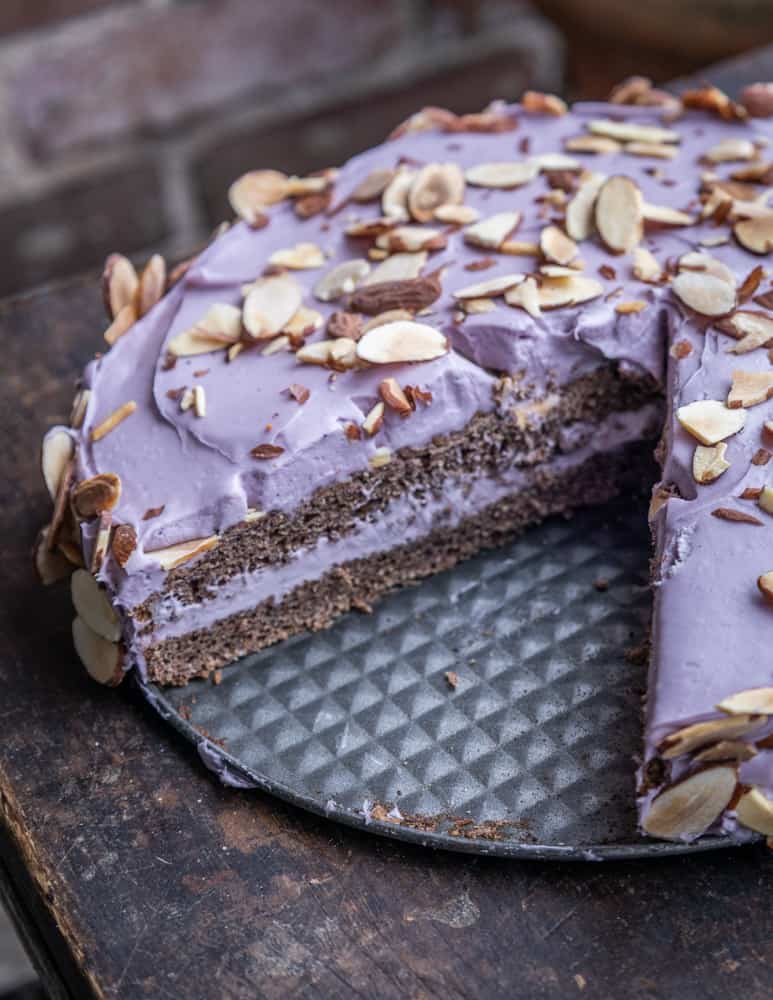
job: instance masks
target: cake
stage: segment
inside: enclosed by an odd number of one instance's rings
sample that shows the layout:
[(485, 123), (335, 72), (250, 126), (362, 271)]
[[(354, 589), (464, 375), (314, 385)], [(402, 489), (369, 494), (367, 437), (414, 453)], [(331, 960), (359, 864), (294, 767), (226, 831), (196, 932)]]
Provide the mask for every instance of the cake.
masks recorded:
[[(182, 685), (302, 630), (324, 628), (351, 608), (367, 612), (380, 595), (510, 539), (543, 518), (653, 483), (653, 448), (662, 470), (651, 500), (654, 604), (644, 743), (637, 790), (642, 830), (653, 837), (690, 840), (708, 831), (773, 834), (773, 480), (769, 474), (773, 435), (773, 292), (765, 266), (773, 245), (772, 170), (766, 151), (773, 129), (712, 86), (675, 99), (636, 77), (619, 87), (608, 103), (567, 106), (555, 96), (533, 93), (468, 116), (428, 107), (400, 126), (386, 142), (342, 166), (302, 178), (262, 169), (239, 177), (228, 193), (238, 221), (221, 229), (199, 254), (169, 272), (158, 254), (138, 274), (126, 257), (112, 255), (104, 273), (108, 350), (87, 365), (68, 426), (50, 429), (43, 442), (43, 469), (55, 510), (36, 547), (37, 567), (47, 581), (73, 570), (74, 645), (92, 677), (115, 685), (130, 668), (159, 685)], [(763, 84), (747, 94), (752, 112), (767, 111), (771, 95)]]

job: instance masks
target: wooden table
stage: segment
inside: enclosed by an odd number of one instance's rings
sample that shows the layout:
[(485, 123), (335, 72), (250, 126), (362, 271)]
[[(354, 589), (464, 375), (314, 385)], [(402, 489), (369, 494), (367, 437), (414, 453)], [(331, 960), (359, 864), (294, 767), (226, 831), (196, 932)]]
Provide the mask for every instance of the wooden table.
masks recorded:
[[(320, 997), (434, 998), (601, 997), (767, 1000), (773, 991), (773, 855), (764, 847), (653, 862), (591, 864), (509, 863), (401, 846), (327, 823), (264, 796), (221, 788), (184, 744), (130, 693), (101, 689), (87, 679), (70, 648), (70, 599), (65, 585), (42, 591), (34, 577), (28, 550), (50, 507), (37, 470), (38, 441), (48, 424), (67, 417), (74, 377), (98, 343), (104, 321), (96, 283), (91, 279), (33, 293), (0, 306), (0, 403), (4, 464), (0, 495), (6, 534), (0, 566), (0, 887), (52, 996), (63, 997), (243, 998)], [(750, 70), (752, 78), (773, 78), (771, 53)], [(726, 83), (745, 79), (739, 62), (718, 77)]]

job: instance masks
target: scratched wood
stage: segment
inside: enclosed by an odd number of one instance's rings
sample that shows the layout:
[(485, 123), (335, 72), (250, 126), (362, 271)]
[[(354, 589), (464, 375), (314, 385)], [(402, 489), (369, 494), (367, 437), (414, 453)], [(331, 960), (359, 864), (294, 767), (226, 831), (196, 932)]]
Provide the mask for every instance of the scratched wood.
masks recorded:
[(67, 587), (40, 590), (32, 573), (28, 549), (49, 508), (37, 469), (37, 447), (44, 428), (68, 413), (74, 377), (98, 343), (103, 320), (96, 283), (87, 279), (0, 305), (0, 423), (4, 458), (0, 494), (5, 534), (0, 570), (0, 881), (49, 983), (58, 996), (212, 998), (354, 997), (405, 998), (591, 997), (670, 998), (770, 998), (773, 978), (773, 855), (764, 847), (653, 862), (589, 864), (518, 863), (451, 855), (380, 840), (313, 817), (258, 793), (224, 789), (203, 769), (194, 753), (128, 692), (104, 690), (88, 681), (71, 652)]

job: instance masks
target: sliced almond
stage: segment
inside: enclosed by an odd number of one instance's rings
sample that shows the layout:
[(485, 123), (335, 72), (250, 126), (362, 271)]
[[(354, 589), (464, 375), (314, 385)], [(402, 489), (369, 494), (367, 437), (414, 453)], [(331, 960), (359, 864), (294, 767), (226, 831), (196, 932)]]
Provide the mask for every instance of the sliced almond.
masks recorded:
[(409, 217), (408, 202), (409, 193), (416, 175), (415, 171), (402, 166), (384, 190), (382, 195), (381, 206), (384, 216), (407, 221)]
[(540, 236), (540, 248), (545, 259), (560, 265), (567, 265), (577, 257), (578, 249), (577, 244), (560, 229), (553, 224), (542, 229)]
[(262, 279), (254, 283), (245, 299), (242, 310), (242, 322), (247, 333), (255, 340), (269, 339), (279, 333), (301, 306), (302, 288), (292, 276), (283, 274)]
[(742, 310), (735, 313), (727, 319), (727, 323), (740, 339), (729, 349), (729, 353), (744, 354), (761, 347), (766, 347), (773, 343), (773, 318), (763, 313)]
[(730, 802), (736, 788), (737, 778), (735, 767), (722, 764), (702, 769), (667, 787), (654, 798), (642, 822), (643, 830), (652, 836), (676, 840), (693, 838), (704, 832), (721, 814)]
[(74, 454), (74, 441), (68, 432), (59, 427), (55, 427), (48, 431), (42, 441), (41, 460), (42, 472), (44, 481), (52, 501), (56, 498), (64, 473)]
[(642, 216), (645, 222), (662, 226), (672, 226), (676, 227), (689, 226), (695, 223), (695, 218), (689, 214), (666, 206), (660, 206), (647, 203), (642, 204)]
[(555, 116), (561, 116), (567, 113), (568, 108), (566, 102), (556, 95), (535, 91), (525, 91), (521, 98), (521, 105), (524, 111), (531, 113), (543, 114), (547, 114)]
[(734, 234), (738, 242), (746, 249), (753, 253), (763, 255), (773, 250), (773, 213), (768, 213), (757, 218), (751, 218), (736, 223), (733, 229)]
[(767, 513), (773, 515), (773, 486), (767, 485), (762, 488), (757, 501), (759, 507)]
[(739, 138), (728, 138), (712, 146), (704, 155), (705, 159), (713, 164), (735, 161), (753, 160), (758, 154), (756, 148), (752, 140)]
[(622, 142), (671, 143), (678, 143), (681, 139), (679, 132), (654, 126), (642, 125), (630, 122), (597, 119), (590, 122), (587, 127), (591, 134), (604, 136)]
[(605, 181), (600, 187), (595, 203), (595, 223), (600, 236), (607, 248), (616, 253), (625, 253), (633, 250), (642, 238), (642, 196), (638, 187), (630, 178), (617, 174)]
[(530, 277), (521, 283), (509, 289), (505, 294), (505, 300), (508, 305), (521, 308), (534, 318), (541, 316), (541, 310), (539, 292), (536, 282), (534, 278)]
[(119, 644), (108, 640), (92, 630), (82, 618), (76, 616), (72, 625), (72, 633), (75, 650), (84, 667), (93, 680), (109, 686), (116, 686), (123, 678), (125, 670), (123, 650)]
[(114, 509), (120, 499), (121, 491), (121, 480), (115, 473), (100, 473), (81, 481), (72, 489), (71, 499), (75, 514), (80, 518), (90, 518), (96, 516), (104, 511)]
[(582, 165), (578, 160), (563, 153), (554, 152), (550, 153), (537, 154), (531, 158), (531, 162), (542, 172), (555, 171), (562, 171), (574, 172), (583, 170)]
[(619, 153), (622, 149), (621, 143), (614, 139), (605, 136), (589, 134), (567, 138), (564, 142), (564, 148), (570, 152), (602, 155)]
[(757, 582), (759, 590), (768, 601), (773, 602), (773, 571), (769, 571), (759, 576)]
[(470, 185), (480, 187), (509, 190), (528, 183), (536, 177), (539, 171), (537, 164), (528, 161), (506, 161), (483, 163), (467, 169), (465, 173), (465, 179)]
[(170, 353), (177, 357), (194, 356), (222, 349), (225, 345), (234, 343), (239, 340), (242, 330), (242, 311), (238, 307), (227, 304), (213, 304), (196, 325), (176, 335), (169, 342), (167, 348)]
[(463, 235), (464, 241), (471, 245), (488, 249), (498, 249), (508, 236), (519, 224), (521, 216), (520, 211), (498, 213), (483, 219), (466, 228)]
[(357, 355), (361, 360), (374, 364), (384, 364), (427, 361), (440, 357), (449, 351), (446, 337), (439, 331), (428, 325), (411, 321), (398, 321), (379, 326), (369, 331), (357, 342), (356, 349)]
[(631, 315), (641, 313), (649, 304), (644, 300), (628, 300), (626, 301), (620, 302), (615, 305), (615, 312), (620, 315)]
[(376, 238), (376, 247), (393, 252), (416, 252), (426, 250), (434, 250), (443, 248), (446, 242), (442, 230), (416, 225), (404, 225), (382, 234)]
[(305, 337), (321, 328), (324, 320), (323, 315), (318, 311), (301, 305), (282, 329), (282, 334), (298, 337)]
[(213, 535), (207, 537), (197, 538), (159, 549), (146, 552), (147, 557), (158, 563), (164, 571), (168, 571), (186, 563), (197, 556), (214, 548), (218, 542), (218, 535)]
[(736, 284), (735, 275), (724, 263), (706, 253), (692, 251), (682, 255), (678, 260), (678, 270), (689, 270), (703, 272), (713, 276), (725, 282), (734, 289)]
[(509, 289), (523, 281), (526, 276), (521, 273), (509, 273), (481, 282), (467, 286), (452, 293), (455, 299), (478, 299), (484, 297), (503, 295)]
[(696, 753), (693, 760), (697, 763), (712, 763), (726, 761), (741, 763), (754, 758), (757, 754), (757, 750), (753, 744), (739, 740), (721, 740)]
[(120, 254), (111, 254), (106, 260), (102, 277), (103, 298), (108, 318), (113, 320), (123, 308), (134, 303), (139, 281), (135, 268), (129, 259)]
[(91, 389), (84, 388), (79, 390), (76, 394), (71, 411), (69, 421), (71, 429), (80, 429), (83, 423), (90, 398), (91, 398)]
[(353, 341), (357, 339), (369, 330), (381, 325), (394, 321), (413, 320), (414, 316), (412, 312), (406, 309), (397, 308), (388, 310), (372, 317), (358, 329), (358, 336), (352, 337)]
[(718, 235), (702, 237), (699, 241), (699, 245), (707, 248), (711, 248), (727, 244), (730, 238), (725, 234), (718, 234)]
[(137, 405), (135, 401), (131, 400), (123, 404), (111, 413), (99, 424), (92, 429), (90, 436), (92, 442), (97, 442), (104, 437), (137, 410)]
[(306, 344), (297, 351), (295, 356), (298, 362), (334, 367), (341, 369), (350, 368), (356, 364), (356, 343), (353, 339), (345, 337), (337, 337), (335, 338)]
[(268, 258), (270, 265), (296, 270), (313, 269), (321, 267), (325, 262), (325, 257), (323, 252), (316, 244), (306, 242), (297, 244), (291, 248), (275, 250)]
[(429, 222), (433, 217), (436, 209), (440, 206), (461, 204), (464, 198), (465, 182), (461, 169), (455, 163), (430, 163), (419, 170), (409, 190), (408, 199), (408, 208), (411, 215), (419, 223)]
[(732, 312), (736, 304), (736, 293), (735, 288), (722, 279), (703, 271), (683, 271), (673, 279), (672, 289), (681, 302), (703, 316), (722, 316)]
[(717, 709), (732, 716), (757, 714), (769, 716), (773, 714), (773, 687), (760, 687), (748, 689), (732, 694), (718, 703)]
[(596, 280), (578, 275), (570, 278), (545, 278), (538, 287), (538, 297), (540, 308), (546, 310), (575, 305), (591, 300), (600, 296), (605, 292), (602, 284)]
[(71, 596), (76, 612), (91, 629), (99, 635), (112, 642), (117, 642), (121, 637), (121, 625), (120, 620), (106, 592), (97, 582), (90, 572), (84, 569), (76, 569), (71, 578)]
[(367, 435), (372, 436), (376, 434), (383, 424), (385, 405), (383, 401), (379, 401), (372, 408), (367, 415), (362, 425), (363, 429)]
[(137, 320), (138, 316), (136, 306), (132, 303), (124, 306), (117, 314), (110, 325), (105, 331), (103, 336), (107, 343), (112, 346), (133, 327)]
[[(270, 356), (290, 348), (290, 336), (283, 334), (269, 341), (267, 345), (261, 349), (261, 356)], [(229, 348), (229, 360), (233, 360), (233, 357), (237, 355), (232, 353), (238, 348), (238, 354), (244, 349), (244, 343), (240, 342)]]
[(707, 484), (716, 480), (730, 467), (730, 463), (725, 460), (727, 446), (724, 441), (712, 446), (697, 445), (693, 456), (692, 469), (694, 480), (701, 484)]
[(339, 263), (317, 281), (313, 288), (313, 295), (319, 300), (325, 302), (335, 301), (343, 295), (352, 293), (359, 283), (363, 281), (369, 273), (371, 268), (369, 263), (363, 259), (352, 259)]
[(476, 315), (485, 314), (492, 311), (496, 308), (496, 303), (492, 298), (486, 297), (463, 299), (460, 303), (461, 308), (465, 315)]
[(514, 256), (538, 256), (540, 251), (538, 244), (526, 241), (520, 241), (507, 239), (496, 249), (501, 253)]
[(732, 384), (727, 399), (727, 406), (733, 409), (740, 407), (747, 408), (760, 404), (773, 397), (773, 371), (753, 372), (742, 370), (734, 370), (732, 374)]
[(361, 238), (372, 239), (397, 227), (402, 220), (397, 218), (389, 217), (378, 217), (363, 220), (359, 218), (349, 222), (344, 230), (346, 235), (355, 238)]
[(633, 265), (632, 270), (634, 277), (641, 281), (648, 283), (656, 284), (662, 279), (663, 273), (658, 261), (648, 249), (641, 247), (636, 247), (633, 252)]
[(72, 565), (65, 555), (55, 549), (51, 549), (49, 538), (50, 525), (46, 525), (39, 533), (36, 539), (33, 551), (34, 566), (40, 582), (45, 586), (49, 586), (69, 576), (72, 571)]
[(539, 268), (539, 273), (547, 277), (556, 278), (569, 278), (577, 276), (578, 272), (583, 270), (581, 261), (575, 260), (571, 267), (567, 266), (551, 264), (542, 264)]
[(196, 417), (201, 418), (206, 417), (206, 398), (204, 386), (198, 384), (193, 387), (193, 407)]
[(741, 824), (754, 831), (773, 838), (773, 801), (769, 800), (758, 788), (754, 787), (742, 794), (736, 806), (736, 817)]
[(594, 209), (597, 196), (600, 189), (607, 179), (605, 175), (592, 173), (582, 183), (574, 196), (569, 202), (566, 209), (565, 220), (566, 231), (570, 237), (576, 241), (581, 241), (586, 239), (592, 234), (594, 226)]
[(260, 170), (246, 173), (232, 183), (228, 192), (228, 199), (235, 214), (249, 225), (254, 225), (261, 220), (263, 209), (285, 199), (289, 193), (288, 178), (281, 172), (274, 170)]
[(120, 567), (125, 567), (137, 547), (137, 534), (134, 528), (128, 524), (120, 524), (115, 527), (110, 548), (113, 556)]
[(349, 196), (349, 200), (358, 203), (365, 203), (375, 200), (381, 196), (396, 175), (397, 171), (391, 168), (381, 168), (373, 171), (364, 178), (354, 189)]
[(369, 466), (373, 469), (383, 467), (391, 462), (391, 452), (388, 447), (382, 446), (383, 447), (376, 448), (373, 454), (369, 459)]
[(385, 404), (402, 415), (406, 415), (412, 412), (413, 408), (407, 396), (395, 378), (391, 377), (383, 380), (379, 385), (379, 392)]
[(318, 194), (326, 190), (336, 178), (338, 171), (333, 168), (320, 173), (304, 177), (294, 176), (287, 177), (287, 196), (294, 198), (302, 198), (314, 194)]
[(165, 259), (159, 254), (154, 254), (143, 269), (139, 281), (135, 298), (135, 304), (138, 317), (144, 316), (152, 307), (158, 303), (165, 293), (167, 280), (167, 269)]
[(342, 371), (354, 368), (358, 364), (355, 342), (349, 338), (338, 337), (334, 339), (329, 351), (329, 365), (336, 370)]
[(714, 445), (740, 431), (746, 423), (746, 414), (741, 410), (729, 409), (722, 401), (710, 400), (700, 400), (677, 408), (676, 416), (682, 427), (703, 445)]
[(625, 143), (624, 152), (630, 155), (651, 158), (668, 159), (672, 159), (677, 155), (678, 149), (672, 144), (668, 144), (652, 142), (634, 141)]
[(460, 204), (442, 204), (435, 209), (433, 215), (434, 220), (447, 224), (460, 225), (468, 225), (478, 220), (480, 216), (478, 211), (471, 206)]
[(371, 273), (364, 278), (360, 284), (364, 285), (399, 280), (409, 280), (419, 276), (427, 260), (428, 255), (426, 251), (411, 253), (394, 253), (376, 266)]

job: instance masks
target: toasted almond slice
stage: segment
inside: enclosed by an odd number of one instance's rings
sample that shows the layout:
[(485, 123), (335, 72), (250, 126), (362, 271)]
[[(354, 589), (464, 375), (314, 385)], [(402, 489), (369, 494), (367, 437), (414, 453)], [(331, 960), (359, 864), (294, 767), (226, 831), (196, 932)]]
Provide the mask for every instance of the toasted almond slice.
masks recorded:
[(539, 273), (547, 277), (556, 278), (569, 278), (577, 276), (578, 272), (582, 270), (581, 261), (575, 261), (572, 266), (568, 266), (549, 264), (540, 265), (539, 269)]
[(265, 278), (255, 282), (245, 299), (242, 310), (242, 322), (247, 333), (255, 340), (269, 339), (279, 333), (291, 319), (301, 305), (302, 289), (295, 279), (289, 275), (284, 274)]
[(404, 391), (395, 378), (391, 377), (383, 380), (379, 385), (379, 392), (385, 404), (402, 415), (406, 415), (412, 412), (413, 407)]
[(732, 270), (716, 258), (708, 254), (695, 251), (691, 251), (679, 257), (678, 266), (679, 271), (688, 270), (702, 272), (713, 276), (725, 282), (734, 289), (736, 284), (735, 276)]
[(472, 245), (489, 249), (498, 249), (508, 236), (519, 224), (521, 216), (520, 211), (498, 213), (483, 219), (465, 229), (463, 236), (465, 242)]
[(97, 582), (90, 572), (84, 569), (76, 569), (71, 578), (71, 597), (76, 612), (95, 633), (112, 642), (117, 642), (121, 637), (121, 625), (120, 620), (106, 592)]
[(391, 463), (391, 450), (387, 447), (383, 446), (375, 449), (374, 453), (369, 459), (369, 464), (371, 468), (379, 468)]
[(761, 490), (760, 494), (757, 501), (759, 507), (767, 513), (773, 515), (773, 486), (765, 485)]
[(307, 336), (321, 328), (324, 320), (323, 315), (318, 311), (301, 305), (282, 329), (283, 334), (299, 337), (303, 337)]
[(505, 300), (510, 306), (523, 308), (528, 314), (535, 318), (541, 316), (540, 298), (538, 288), (535, 279), (530, 277), (521, 283), (509, 289), (505, 294)]
[(186, 412), (194, 407), (195, 397), (192, 387), (188, 387), (184, 391), (179, 400), (179, 408), (182, 412)]
[(773, 397), (773, 371), (753, 372), (742, 370), (734, 370), (732, 374), (732, 384), (727, 399), (727, 406), (732, 409), (740, 407), (747, 408), (760, 404)]
[(357, 339), (369, 330), (386, 323), (405, 320), (413, 320), (414, 315), (411, 311), (401, 308), (397, 308), (387, 310), (372, 317), (358, 329), (358, 337), (352, 337), (353, 341)]
[(735, 766), (719, 764), (696, 771), (664, 789), (653, 800), (642, 822), (643, 830), (652, 836), (675, 840), (694, 838), (704, 832), (721, 814), (728, 805), (736, 788), (737, 776)]
[(706, 484), (714, 481), (730, 467), (730, 463), (725, 460), (727, 446), (724, 441), (712, 446), (697, 445), (693, 456), (692, 469), (694, 480), (701, 484)]
[(595, 203), (595, 223), (600, 236), (607, 248), (616, 253), (625, 253), (631, 251), (642, 239), (642, 195), (636, 183), (626, 176), (616, 175), (605, 181), (600, 187)]
[(746, 423), (746, 414), (741, 410), (730, 410), (724, 402), (715, 400), (700, 400), (677, 408), (676, 416), (682, 427), (703, 445), (714, 445), (739, 432)]
[(445, 224), (464, 225), (470, 224), (478, 220), (480, 216), (478, 211), (471, 206), (462, 204), (442, 204), (435, 209), (433, 215), (434, 219)]
[(356, 346), (357, 355), (361, 360), (374, 364), (384, 364), (426, 361), (440, 357), (449, 351), (446, 337), (439, 331), (428, 325), (411, 321), (398, 321), (381, 325), (369, 331), (361, 337)]
[(544, 310), (576, 305), (591, 300), (600, 296), (605, 292), (602, 284), (594, 279), (578, 275), (570, 278), (545, 278), (538, 287), (538, 296), (540, 307)]
[(92, 442), (96, 442), (100, 440), (136, 411), (137, 407), (136, 402), (132, 400), (123, 404), (114, 411), (98, 425), (92, 429), (90, 436)]
[(347, 370), (353, 368), (357, 365), (357, 357), (355, 343), (351, 338), (339, 337), (334, 339), (329, 349), (329, 359), (328, 364), (333, 368), (340, 371)]
[(468, 168), (465, 174), (465, 179), (470, 185), (480, 187), (509, 190), (523, 185), (534, 179), (539, 171), (537, 164), (532, 161), (504, 161), (485, 163)]
[(376, 434), (383, 424), (385, 405), (383, 401), (379, 401), (372, 408), (367, 415), (362, 425), (363, 429), (368, 436), (372, 436)]
[(736, 289), (723, 280), (707, 272), (686, 270), (678, 274), (673, 280), (672, 289), (681, 302), (703, 316), (724, 316), (732, 311), (736, 304)]
[(542, 229), (540, 236), (540, 248), (545, 259), (560, 265), (567, 265), (574, 260), (578, 252), (577, 244), (560, 229), (553, 224)]
[(694, 756), (694, 762), (699, 763), (712, 763), (726, 761), (741, 763), (754, 758), (757, 754), (757, 750), (753, 744), (738, 740), (721, 740), (708, 746)]
[(198, 384), (193, 387), (193, 407), (196, 417), (201, 418), (206, 417), (206, 398), (204, 386)]
[(645, 222), (665, 226), (673, 226), (678, 227), (691, 225), (695, 223), (695, 218), (687, 213), (665, 206), (659, 206), (644, 202), (642, 206), (642, 216)]
[(632, 270), (634, 277), (643, 282), (656, 284), (662, 279), (663, 273), (658, 261), (648, 249), (641, 247), (636, 247), (633, 252), (633, 265)]
[(44, 481), (52, 501), (56, 498), (65, 470), (74, 454), (74, 443), (71, 435), (61, 427), (54, 427), (47, 432), (42, 441), (41, 460), (42, 472)]
[(770, 252), (773, 248), (773, 213), (769, 212), (757, 218), (751, 218), (736, 223), (733, 228), (734, 235), (739, 243), (750, 252), (762, 255)]
[(353, 292), (359, 283), (365, 279), (370, 271), (370, 265), (365, 259), (352, 259), (339, 263), (317, 281), (313, 288), (313, 295), (319, 300), (325, 302), (335, 301), (343, 295)]
[(207, 537), (197, 538), (159, 549), (145, 552), (147, 557), (157, 562), (164, 571), (169, 571), (214, 548), (218, 542), (218, 535), (213, 535)]
[(556, 95), (537, 91), (525, 91), (521, 98), (521, 105), (524, 111), (531, 113), (544, 114), (559, 116), (566, 114), (568, 109), (565, 101)]
[(731, 716), (760, 714), (768, 716), (773, 715), (773, 687), (758, 687), (737, 692), (725, 698), (717, 704), (717, 709), (726, 713)]
[(390, 231), (383, 233), (376, 238), (376, 247), (393, 252), (416, 252), (425, 250), (440, 249), (445, 245), (445, 239), (441, 230), (417, 225), (405, 225), (397, 227)]
[(706, 160), (714, 164), (735, 161), (753, 160), (758, 154), (754, 144), (750, 139), (734, 138), (728, 138), (711, 147), (704, 156)]
[(65, 555), (56, 549), (52, 550), (49, 537), (50, 525), (46, 525), (38, 534), (33, 549), (34, 568), (41, 583), (45, 586), (49, 586), (69, 576), (72, 571), (72, 565)]
[(773, 164), (768, 160), (760, 159), (743, 167), (735, 169), (729, 176), (733, 181), (756, 183), (768, 183), (773, 176)]
[(130, 303), (121, 308), (103, 335), (106, 342), (111, 346), (129, 331), (136, 322), (138, 317), (136, 308), (134, 304)]
[(107, 510), (112, 510), (118, 503), (121, 493), (121, 480), (115, 473), (101, 473), (81, 481), (73, 488), (71, 496), (72, 504), (76, 515), (80, 518), (88, 518), (93, 517)]
[(476, 299), (484, 297), (503, 295), (509, 289), (523, 281), (526, 276), (521, 273), (509, 273), (492, 278), (488, 280), (464, 287), (453, 292), (453, 297), (457, 299)]
[(671, 143), (678, 143), (682, 137), (678, 132), (654, 126), (642, 125), (630, 122), (597, 119), (590, 122), (587, 127), (591, 134), (604, 136), (622, 142)]
[[(261, 356), (271, 356), (284, 350), (290, 349), (290, 336), (283, 334), (269, 341), (267, 345), (261, 349)], [(243, 349), (244, 345), (245, 344), (241, 343), (232, 346)], [(229, 360), (233, 359), (229, 355)]]
[(506, 239), (497, 249), (499, 253), (515, 256), (538, 256), (540, 252), (538, 244), (526, 241), (519, 241)]
[(415, 177), (408, 193), (408, 209), (413, 218), (420, 223), (429, 222), (433, 217), (436, 208), (443, 205), (460, 205), (464, 197), (465, 182), (461, 169), (454, 163), (431, 163), (423, 167)]
[(594, 210), (597, 196), (600, 189), (607, 179), (605, 175), (592, 172), (583, 182), (567, 205), (565, 219), (566, 230), (570, 237), (576, 241), (586, 240), (594, 230)]
[(69, 421), (71, 429), (80, 429), (83, 423), (90, 398), (91, 398), (91, 389), (83, 388), (78, 391), (74, 399)]
[(102, 287), (104, 304), (109, 319), (114, 320), (123, 308), (134, 303), (139, 281), (135, 268), (129, 259), (120, 254), (111, 254), (106, 260), (102, 277)]
[(736, 806), (736, 817), (741, 824), (754, 831), (773, 838), (773, 801), (769, 800), (757, 787), (753, 787), (742, 794)]
[(374, 268), (372, 272), (361, 281), (361, 285), (366, 285), (390, 281), (409, 280), (419, 276), (427, 260), (428, 255), (426, 250), (412, 253), (395, 253), (388, 257)]
[(349, 196), (349, 200), (358, 203), (365, 203), (375, 200), (381, 196), (397, 174), (397, 170), (390, 168), (381, 168), (373, 171), (369, 174), (357, 185)]
[(731, 238), (726, 234), (718, 234), (714, 235), (704, 236), (698, 241), (699, 245), (707, 248), (711, 248), (727, 244)]
[(487, 297), (480, 297), (478, 298), (463, 299), (460, 303), (461, 308), (465, 315), (476, 315), (485, 314), (494, 310), (496, 306), (494, 299)]
[(400, 218), (383, 216), (364, 220), (360, 219), (356, 219), (348, 223), (345, 229), (345, 234), (353, 238), (365, 238), (372, 239), (397, 227), (402, 220)]
[(287, 178), (287, 196), (295, 198), (301, 198), (313, 194), (318, 194), (326, 190), (336, 178), (338, 171), (334, 169), (313, 175), (304, 177), (294, 175)]
[(759, 590), (768, 601), (773, 602), (773, 571), (769, 571), (759, 576), (757, 582)]
[(593, 154), (612, 154), (619, 153), (622, 149), (621, 143), (614, 139), (605, 136), (588, 134), (567, 138), (564, 142), (564, 148), (570, 152)]
[(314, 364), (322, 366), (329, 364), (330, 360), (330, 352), (335, 339), (320, 340), (309, 344), (305, 344), (297, 350), (295, 356), (297, 361), (303, 363)]
[(314, 243), (302, 242), (291, 248), (275, 250), (268, 258), (269, 264), (294, 270), (313, 269), (320, 267), (325, 263), (325, 257), (323, 251)]
[(115, 686), (121, 682), (125, 671), (123, 650), (118, 643), (109, 641), (91, 629), (81, 617), (75, 617), (72, 626), (72, 633), (75, 650), (84, 667), (93, 680), (109, 686)]
[(144, 316), (163, 296), (166, 290), (167, 274), (166, 260), (159, 254), (154, 254), (143, 269), (139, 281), (135, 297), (135, 305), (138, 318)]
[(615, 308), (615, 312), (621, 315), (628, 315), (637, 314), (647, 308), (648, 304), (645, 300), (627, 300), (616, 304)]
[(676, 146), (662, 143), (637, 141), (625, 143), (624, 152), (628, 154), (643, 157), (665, 159), (672, 159), (676, 156), (678, 151)]
[(740, 339), (729, 349), (729, 353), (740, 354), (745, 354), (758, 348), (767, 346), (773, 342), (773, 318), (763, 313), (741, 310), (728, 317), (727, 322)]
[(539, 171), (563, 171), (574, 172), (583, 170), (582, 164), (578, 160), (563, 153), (555, 152), (551, 153), (537, 154), (531, 158), (531, 162), (535, 165)]
[(381, 204), (382, 210), (384, 216), (407, 221), (410, 216), (408, 205), (409, 193), (416, 175), (416, 171), (405, 166), (401, 166), (391, 181), (383, 192)]
[(285, 199), (289, 194), (288, 179), (285, 174), (275, 170), (259, 170), (246, 173), (231, 184), (228, 193), (228, 199), (235, 214), (249, 225), (254, 225), (261, 220), (263, 209)]
[(196, 325), (175, 335), (169, 342), (167, 348), (172, 355), (179, 357), (194, 356), (222, 349), (224, 345), (236, 343), (241, 335), (242, 329), (242, 311), (236, 306), (220, 303), (211, 305), (206, 313)]

